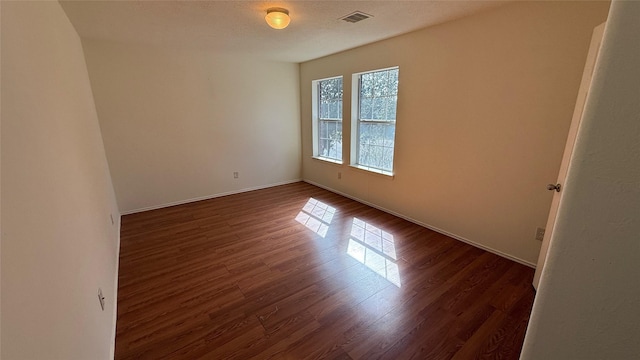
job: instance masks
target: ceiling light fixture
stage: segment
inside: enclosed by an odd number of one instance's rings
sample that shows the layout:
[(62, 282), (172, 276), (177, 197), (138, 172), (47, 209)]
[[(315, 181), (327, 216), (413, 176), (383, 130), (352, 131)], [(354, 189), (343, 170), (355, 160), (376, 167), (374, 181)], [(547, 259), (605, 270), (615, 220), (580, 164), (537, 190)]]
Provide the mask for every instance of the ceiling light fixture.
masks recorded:
[(283, 29), (287, 27), (290, 22), (289, 11), (283, 8), (279, 8), (269, 8), (265, 17), (265, 19), (269, 26), (275, 29)]

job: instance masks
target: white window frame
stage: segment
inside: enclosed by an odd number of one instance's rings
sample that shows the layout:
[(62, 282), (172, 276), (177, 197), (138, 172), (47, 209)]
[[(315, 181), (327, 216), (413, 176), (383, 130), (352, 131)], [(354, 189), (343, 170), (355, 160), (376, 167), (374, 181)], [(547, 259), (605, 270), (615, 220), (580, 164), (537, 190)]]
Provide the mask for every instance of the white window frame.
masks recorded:
[(399, 66), (392, 67), (384, 68), (361, 72), (352, 74), (351, 128), (350, 166), (363, 170), (393, 177), (395, 165), (395, 152), (396, 148), (395, 141), (395, 129), (394, 132), (394, 149), (393, 147), (394, 158), (391, 169), (384, 169), (359, 163), (360, 139), (360, 122), (373, 123), (393, 123), (395, 128), (397, 124), (397, 99), (398, 95), (396, 95), (396, 120), (391, 121), (387, 120), (374, 120), (370, 119), (360, 120), (360, 97), (361, 75), (397, 69), (399, 70)]
[[(340, 122), (341, 133), (344, 134), (343, 125), (344, 127), (344, 81), (343, 76), (334, 76), (326, 78), (314, 80), (312, 82), (312, 134), (313, 154), (313, 158), (338, 164), (342, 164), (344, 160), (344, 152), (342, 148), (340, 152), (343, 157), (339, 159), (320, 155), (319, 133), (320, 135), (319, 126), (321, 122), (330, 121)], [(341, 79), (343, 88), (342, 105), (342, 110), (340, 114), (340, 119), (321, 119), (319, 107), (320, 106), (319, 89), (321, 82), (335, 79)], [(341, 140), (341, 147), (344, 142), (344, 135)]]

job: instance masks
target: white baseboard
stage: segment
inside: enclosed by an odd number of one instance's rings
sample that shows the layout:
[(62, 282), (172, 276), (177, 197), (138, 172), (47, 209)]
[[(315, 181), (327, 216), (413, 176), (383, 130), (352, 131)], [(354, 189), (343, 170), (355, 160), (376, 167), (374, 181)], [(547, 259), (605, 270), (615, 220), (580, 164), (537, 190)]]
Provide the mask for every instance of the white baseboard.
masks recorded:
[(198, 201), (207, 200), (219, 197), (242, 193), (257, 190), (278, 186), (283, 185), (289, 184), (302, 181), (302, 179), (294, 179), (292, 180), (253, 187), (240, 189), (222, 193), (213, 194), (195, 198), (188, 199), (152, 206), (136, 209), (123, 211), (120, 215), (127, 215), (147, 211), (159, 209), (173, 206), (185, 204)]
[(401, 218), (413, 223), (447, 236), (460, 241), (464, 242), (473, 246), (492, 253), (532, 268), (536, 269), (536, 264), (527, 261), (500, 251), (465, 238), (430, 225), (407, 216), (358, 198), (349, 194), (344, 193), (321, 184), (305, 179), (302, 180), (302, 181), (335, 193), (361, 203)]

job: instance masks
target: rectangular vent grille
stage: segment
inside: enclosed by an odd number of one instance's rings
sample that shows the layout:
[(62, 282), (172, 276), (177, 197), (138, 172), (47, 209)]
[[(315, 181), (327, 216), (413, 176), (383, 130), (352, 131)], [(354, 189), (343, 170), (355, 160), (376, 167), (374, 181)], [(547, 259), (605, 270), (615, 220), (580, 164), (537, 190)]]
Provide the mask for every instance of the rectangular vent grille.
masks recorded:
[(355, 23), (369, 18), (373, 16), (360, 12), (361, 11), (357, 11), (353, 13), (346, 16), (340, 19), (347, 22), (354, 23)]

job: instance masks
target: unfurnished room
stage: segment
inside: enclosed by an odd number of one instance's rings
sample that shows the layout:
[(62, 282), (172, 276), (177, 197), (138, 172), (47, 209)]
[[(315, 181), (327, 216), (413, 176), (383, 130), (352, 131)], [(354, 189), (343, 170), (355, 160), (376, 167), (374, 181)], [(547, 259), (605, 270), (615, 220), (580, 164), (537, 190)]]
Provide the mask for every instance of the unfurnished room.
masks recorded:
[(417, 0), (413, 1), (0, 1), (0, 360), (186, 359), (569, 359), (640, 359), (640, 89), (640, 1)]

